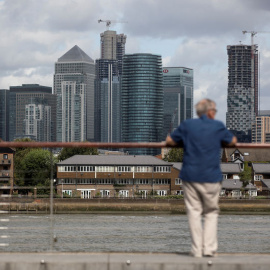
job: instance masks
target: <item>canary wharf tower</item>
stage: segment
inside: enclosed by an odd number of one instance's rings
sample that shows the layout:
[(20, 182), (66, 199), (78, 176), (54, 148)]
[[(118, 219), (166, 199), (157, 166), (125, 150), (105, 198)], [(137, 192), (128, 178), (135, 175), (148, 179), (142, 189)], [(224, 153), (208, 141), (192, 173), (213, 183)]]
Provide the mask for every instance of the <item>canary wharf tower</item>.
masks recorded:
[[(123, 66), (122, 83), (121, 96), (122, 130), (122, 142), (160, 142), (162, 138), (163, 122), (163, 85), (162, 62), (161, 57), (162, 56), (144, 53), (140, 53), (136, 54), (128, 54), (123, 57)], [(160, 153), (160, 149), (132, 149), (128, 149), (130, 154), (145, 155), (155, 155)]]
[(57, 141), (63, 142), (76, 141), (86, 141), (84, 140), (93, 141), (94, 139), (94, 90), (95, 68), (94, 61), (83, 51), (76, 45), (61, 57), (58, 60), (55, 64), (54, 87), (54, 92), (57, 96)]

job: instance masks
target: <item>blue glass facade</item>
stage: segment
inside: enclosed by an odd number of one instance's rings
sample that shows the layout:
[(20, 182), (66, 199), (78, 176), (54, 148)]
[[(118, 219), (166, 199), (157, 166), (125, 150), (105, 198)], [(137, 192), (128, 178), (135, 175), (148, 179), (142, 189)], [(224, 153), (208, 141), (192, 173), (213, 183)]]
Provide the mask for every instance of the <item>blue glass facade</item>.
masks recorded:
[(0, 90), (0, 139), (7, 141), (9, 140), (9, 92), (10, 94), (9, 90), (1, 89)]
[[(163, 116), (163, 87), (162, 64), (161, 56), (157, 55), (138, 53), (140, 54), (135, 54), (125, 55), (123, 59), (123, 71), (122, 78), (121, 101), (122, 125), (122, 142), (159, 142), (162, 138)], [(155, 155), (160, 153), (160, 149), (128, 149), (130, 154), (143, 155)]]
[(163, 140), (166, 138), (167, 134), (174, 130), (184, 120), (193, 118), (193, 70), (189, 68), (181, 67), (163, 67), (163, 78), (164, 100), (164, 113), (163, 136)]

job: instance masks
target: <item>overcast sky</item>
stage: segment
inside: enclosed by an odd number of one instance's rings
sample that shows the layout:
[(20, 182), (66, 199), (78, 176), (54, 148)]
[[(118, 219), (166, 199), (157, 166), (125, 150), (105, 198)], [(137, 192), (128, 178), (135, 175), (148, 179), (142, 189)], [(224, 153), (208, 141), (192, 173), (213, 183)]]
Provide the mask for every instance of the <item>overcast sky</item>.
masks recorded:
[(110, 29), (127, 35), (126, 53), (150, 53), (162, 55), (163, 66), (180, 66), (194, 69), (194, 103), (203, 97), (208, 97), (213, 99), (217, 102), (218, 108), (217, 118), (225, 122), (227, 91), (227, 55), (226, 46), (238, 44), (251, 44), (250, 34), (243, 35), (242, 30), (263, 32), (254, 37), (254, 43), (258, 44), (260, 55), (260, 89), (261, 109), (270, 109), (270, 0), (129, 0), (0, 0), (0, 89), (7, 89), (11, 86), (29, 83), (35, 83), (47, 86), (53, 86), (54, 63), (65, 53), (76, 44), (94, 60), (100, 57), (100, 33), (106, 31), (105, 23), (98, 23), (98, 19), (125, 22), (113, 24)]

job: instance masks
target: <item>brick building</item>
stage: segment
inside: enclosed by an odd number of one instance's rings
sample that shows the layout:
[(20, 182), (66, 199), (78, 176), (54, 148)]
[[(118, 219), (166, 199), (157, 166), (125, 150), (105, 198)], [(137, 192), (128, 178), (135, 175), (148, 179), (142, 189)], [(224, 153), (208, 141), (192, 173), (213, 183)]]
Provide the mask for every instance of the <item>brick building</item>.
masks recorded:
[(57, 164), (57, 193), (72, 196), (79, 196), (82, 198), (90, 198), (98, 196), (103, 197), (133, 197), (137, 195), (145, 196), (153, 194), (163, 196), (171, 194), (171, 185), (178, 176), (179, 170), (172, 168), (172, 164), (164, 161), (152, 156), (141, 156), (125, 155), (119, 156), (85, 155), (76, 155)]

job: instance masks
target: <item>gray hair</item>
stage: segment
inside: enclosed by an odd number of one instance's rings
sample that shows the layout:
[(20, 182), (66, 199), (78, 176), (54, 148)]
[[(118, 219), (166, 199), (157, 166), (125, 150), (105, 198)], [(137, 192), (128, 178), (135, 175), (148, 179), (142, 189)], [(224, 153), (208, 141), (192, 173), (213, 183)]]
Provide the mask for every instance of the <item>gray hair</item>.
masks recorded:
[(215, 108), (216, 104), (215, 102), (209, 99), (204, 99), (200, 101), (195, 105), (197, 115), (200, 117), (201, 116), (204, 114), (206, 114), (208, 110)]

